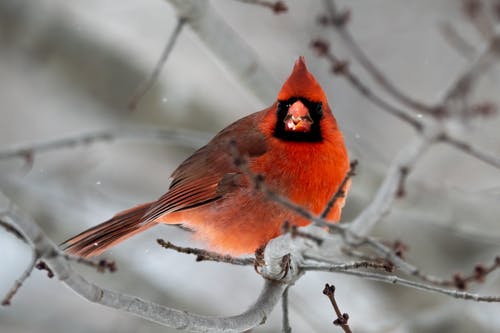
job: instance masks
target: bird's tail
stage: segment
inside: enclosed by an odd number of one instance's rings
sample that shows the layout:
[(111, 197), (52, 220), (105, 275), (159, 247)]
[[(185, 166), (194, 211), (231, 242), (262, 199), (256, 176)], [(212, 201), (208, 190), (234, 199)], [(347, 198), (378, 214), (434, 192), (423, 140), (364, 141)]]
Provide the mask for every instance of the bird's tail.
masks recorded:
[(98, 255), (109, 248), (138, 233), (155, 225), (154, 221), (143, 223), (142, 218), (147, 211), (151, 207), (152, 203), (147, 203), (132, 208), (119, 213), (110, 219), (75, 236), (69, 239), (62, 244), (66, 252), (75, 255), (85, 257), (90, 257)]

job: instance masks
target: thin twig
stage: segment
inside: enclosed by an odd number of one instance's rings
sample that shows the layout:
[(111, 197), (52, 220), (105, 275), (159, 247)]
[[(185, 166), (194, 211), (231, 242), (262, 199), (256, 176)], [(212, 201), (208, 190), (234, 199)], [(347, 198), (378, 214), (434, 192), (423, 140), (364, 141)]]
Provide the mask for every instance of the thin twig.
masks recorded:
[[(350, 275), (381, 282), (392, 284), (396, 284), (428, 292), (434, 292), (459, 299), (468, 300), (472, 300), (478, 302), (500, 302), (500, 296), (486, 296), (460, 291), (437, 287), (431, 284), (418, 282), (401, 278), (394, 275), (388, 275), (371, 272), (348, 270), (338, 271), (338, 273)], [(304, 268), (310, 270), (306, 265)], [(324, 270), (328, 271), (327, 266)]]
[(97, 261), (91, 260), (81, 257), (71, 255), (67, 254), (64, 254), (64, 257), (69, 261), (73, 261), (77, 263), (85, 265), (89, 267), (95, 268), (98, 272), (103, 273), (107, 271), (111, 273), (113, 273), (117, 271), (117, 266), (115, 262), (116, 261), (110, 261), (105, 259), (101, 259)]
[(285, 333), (291, 333), (292, 331), (289, 320), (289, 314), (288, 310), (289, 306), (288, 296), (289, 290), (290, 287), (287, 287), (284, 292), (282, 296), (282, 332)]
[(493, 262), (490, 266), (485, 266), (481, 264), (476, 264), (472, 273), (468, 275), (464, 275), (460, 273), (455, 273), (451, 279), (442, 281), (439, 285), (445, 287), (454, 287), (459, 290), (466, 290), (470, 283), (474, 282), (483, 283), (486, 277), (490, 274), (500, 268), (500, 256), (497, 256)]
[(478, 78), (490, 68), (494, 63), (498, 62), (499, 58), (497, 54), (496, 46), (496, 40), (493, 39), (483, 53), (481, 53), (473, 63), (462, 73), (456, 79), (446, 93), (444, 98), (443, 105), (446, 105), (454, 99), (464, 99), (470, 95), (476, 79)]
[(22, 233), (13, 226), (10, 224), (0, 219), (0, 226), (2, 227), (8, 232), (12, 234), (17, 238), (23, 241), (23, 242), (27, 242), (27, 241)]
[(376, 240), (371, 237), (365, 237), (361, 239), (358, 245), (366, 244), (385, 260), (388, 261), (406, 274), (413, 276), (431, 284), (438, 285), (442, 283), (445, 280), (429, 274), (422, 272), (422, 270), (406, 261), (400, 257), (398, 255), (393, 249)]
[(363, 96), (380, 108), (412, 126), (417, 130), (421, 130), (422, 126), (421, 122), (411, 114), (392, 105), (377, 95), (365, 84), (350, 70), (349, 63), (341, 60), (334, 54), (326, 41), (321, 39), (317, 39), (311, 42), (311, 47), (315, 49), (319, 56), (324, 56), (330, 63), (334, 73), (343, 77)]
[(313, 262), (306, 261), (299, 267), (306, 271), (318, 271), (339, 272), (349, 270), (356, 270), (362, 268), (368, 268), (382, 270), (389, 272), (393, 271), (393, 267), (387, 263), (383, 263), (375, 261), (360, 261), (349, 263), (342, 263), (336, 264), (330, 263), (326, 264), (321, 262), (311, 263)]
[(2, 306), (6, 306), (11, 305), (12, 298), (13, 298), (18, 291), (22, 286), (24, 282), (28, 279), (35, 267), (38, 259), (40, 259), (35, 255), (34, 255), (31, 260), (30, 264), (28, 266), (22, 274), (15, 282), (14, 284), (3, 299), (1, 304)]
[(465, 140), (447, 135), (442, 134), (439, 138), (440, 140), (448, 143), (452, 146), (460, 150), (465, 153), (474, 157), (492, 166), (500, 169), (500, 158), (496, 155), (486, 151), (476, 146)]
[(270, 9), (276, 14), (280, 14), (288, 11), (288, 8), (286, 4), (282, 1), (278, 1), (272, 2), (274, 1), (258, 0), (232, 0), (238, 2), (256, 5), (269, 8)]
[(244, 266), (253, 265), (256, 259), (250, 258), (238, 258), (227, 255), (222, 255), (218, 253), (213, 252), (200, 249), (185, 247), (181, 247), (174, 244), (168, 241), (164, 241), (163, 239), (157, 239), (157, 243), (161, 246), (166, 249), (171, 249), (181, 253), (189, 254), (193, 254), (197, 256), (195, 261), (211, 261), (227, 263), (235, 265), (240, 265)]
[(354, 219), (350, 226), (351, 231), (358, 236), (363, 236), (368, 235), (378, 221), (380, 221), (388, 212), (392, 204), (397, 197), (398, 189), (402, 188), (402, 182), (417, 162), (420, 157), (430, 146), (435, 140), (436, 133), (429, 131), (424, 135), (420, 135), (416, 137), (407, 145), (403, 148), (393, 160), (383, 182), (380, 186), (375, 196), (368, 206)]
[(444, 38), (453, 49), (457, 50), (457, 52), (468, 60), (472, 60), (477, 53), (476, 49), (462, 36), (460, 34), (448, 21), (439, 25), (439, 30)]
[(338, 11), (336, 6), (334, 0), (324, 0), (327, 11), (333, 26), (338, 32), (344, 43), (350, 50), (353, 55), (357, 60), (361, 64), (380, 86), (384, 89), (397, 100), (409, 107), (420, 112), (430, 114), (436, 114), (436, 108), (420, 102), (412, 98), (398, 89), (375, 65), (365, 53), (349, 32), (346, 27), (347, 20), (342, 19), (346, 14)]
[(321, 213), (320, 218), (326, 218), (334, 206), (336, 202), (339, 198), (343, 198), (345, 195), (345, 188), (347, 183), (351, 178), (351, 177), (355, 175), (355, 170), (357, 166), (358, 162), (357, 160), (354, 160), (350, 162), (350, 168), (344, 177), (336, 192), (328, 202), (323, 212)]
[(63, 138), (55, 139), (33, 143), (14, 145), (0, 150), (0, 160), (11, 158), (24, 158), (38, 154), (66, 148), (71, 148), (88, 145), (100, 142), (109, 142), (120, 139), (151, 140), (159, 140), (167, 142), (173, 142), (180, 145), (193, 148), (197, 148), (207, 142), (211, 134), (196, 131), (175, 129), (170, 129), (150, 126), (152, 127), (114, 128), (92, 131), (86, 133), (73, 135)]
[(495, 28), (493, 23), (490, 19), (484, 7), (483, 1), (479, 0), (463, 0), (463, 10), (465, 14), (471, 21), (476, 29), (482, 37), (486, 40), (490, 40), (495, 33)]
[(168, 41), (159, 59), (152, 72), (144, 81), (140, 83), (132, 97), (129, 102), (128, 106), (130, 110), (135, 110), (140, 100), (147, 92), (153, 85), (157, 80), (159, 75), (167, 60), (181, 32), (183, 27), (186, 22), (185, 18), (179, 17), (177, 23), (173, 31), (170, 36)]
[(349, 325), (348, 324), (349, 316), (347, 313), (343, 313), (341, 312), (339, 307), (335, 298), (335, 286), (333, 285), (326, 284), (323, 291), (323, 294), (327, 296), (329, 299), (334, 309), (335, 313), (337, 317), (334, 321), (333, 324), (337, 326), (339, 326), (343, 329), (345, 333), (352, 333), (352, 332)]
[(282, 226), (282, 234), (288, 233), (289, 232), (291, 234), (292, 238), (296, 237), (300, 237), (314, 241), (317, 245), (321, 245), (323, 243), (323, 239), (312, 234), (299, 230), (299, 229), (296, 225), (292, 225), (287, 221), (285, 221)]

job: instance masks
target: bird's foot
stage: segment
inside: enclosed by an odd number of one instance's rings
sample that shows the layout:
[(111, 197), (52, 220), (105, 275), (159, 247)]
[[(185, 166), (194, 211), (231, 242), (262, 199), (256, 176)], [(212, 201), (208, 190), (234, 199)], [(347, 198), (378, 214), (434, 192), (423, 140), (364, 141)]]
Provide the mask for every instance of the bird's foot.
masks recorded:
[(265, 267), (266, 263), (264, 256), (265, 245), (255, 250), (254, 268), (256, 272), (265, 278), (279, 281), (284, 280), (287, 276), (291, 268), (291, 255), (289, 254), (284, 255), (281, 259), (281, 262), (279, 263), (280, 271), (271, 275), (274, 276), (271, 278), (267, 272), (269, 267)]

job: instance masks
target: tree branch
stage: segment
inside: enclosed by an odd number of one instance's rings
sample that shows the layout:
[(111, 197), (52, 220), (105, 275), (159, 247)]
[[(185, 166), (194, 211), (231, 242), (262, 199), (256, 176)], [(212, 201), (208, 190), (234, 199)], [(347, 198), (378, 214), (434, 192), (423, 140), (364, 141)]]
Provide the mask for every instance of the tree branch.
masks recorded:
[(359, 236), (363, 236), (368, 235), (378, 221), (380, 221), (388, 212), (398, 193), (401, 188), (401, 182), (408, 174), (422, 154), (428, 149), (430, 145), (434, 142), (436, 134), (434, 130), (422, 135), (418, 135), (406, 146), (402, 149), (392, 162), (383, 182), (380, 186), (372, 201), (354, 220), (350, 226), (350, 231)]
[(334, 309), (335, 313), (337, 317), (335, 321), (333, 322), (335, 326), (340, 326), (343, 330), (346, 333), (352, 333), (352, 332), (349, 325), (348, 324), (349, 315), (347, 313), (343, 313), (341, 312), (339, 307), (335, 298), (335, 286), (327, 284), (326, 284), (323, 291), (323, 294), (327, 296), (329, 299)]
[(346, 193), (345, 192), (345, 188), (348, 182), (350, 181), (351, 177), (355, 175), (355, 170), (358, 164), (357, 160), (353, 160), (350, 164), (350, 168), (344, 177), (344, 178), (339, 186), (339, 187), (333, 196), (328, 202), (325, 208), (321, 214), (320, 217), (322, 218), (326, 218), (331, 210), (334, 206), (336, 202), (339, 198), (345, 197)]
[[(394, 275), (387, 275), (371, 272), (347, 270), (340, 270), (338, 273), (350, 275), (381, 282), (392, 284), (396, 284), (420, 290), (424, 291), (433, 292), (459, 299), (467, 300), (471, 300), (479, 302), (500, 302), (500, 296), (485, 296), (461, 291), (438, 287), (432, 285), (427, 283), (423, 283), (405, 279), (399, 277)], [(310, 271), (310, 270), (323, 271), (331, 271), (329, 265), (303, 265), (302, 269)]]
[(500, 158), (496, 155), (486, 151), (472, 144), (465, 140), (450, 136), (450, 135), (443, 134), (439, 138), (440, 140), (448, 143), (452, 146), (467, 154), (480, 160), (496, 168), (500, 169)]
[(285, 12), (289, 9), (283, 1), (278, 1), (272, 2), (274, 1), (258, 0), (233, 0), (243, 3), (256, 5), (269, 8), (270, 9), (276, 14), (280, 14)]
[(29, 265), (28, 266), (22, 274), (19, 279), (16, 280), (14, 284), (3, 299), (1, 304), (2, 306), (6, 306), (11, 305), (12, 298), (13, 298), (18, 291), (22, 286), (24, 282), (28, 279), (35, 267), (37, 262), (38, 258), (35, 254), (31, 260)]
[(207, 0), (165, 0), (175, 8), (179, 17), (186, 19), (189, 25), (208, 49), (233, 73), (241, 84), (251, 91), (262, 101), (268, 103), (276, 99), (275, 93), (279, 85), (271, 74), (264, 68), (256, 54), (246, 41), (239, 37), (220, 15), (215, 11)]
[(282, 332), (285, 333), (291, 333), (292, 331), (290, 324), (289, 317), (289, 312), (288, 310), (289, 306), (288, 296), (290, 287), (287, 287), (284, 292), (282, 296)]
[(193, 254), (197, 256), (195, 261), (211, 261), (227, 263), (235, 265), (246, 266), (254, 264), (254, 258), (242, 258), (232, 257), (228, 255), (222, 255), (217, 253), (204, 250), (200, 249), (183, 247), (177, 246), (171, 242), (165, 241), (162, 239), (157, 239), (157, 243), (162, 247), (166, 249), (171, 249), (180, 253)]
[(352, 72), (349, 67), (349, 62), (341, 60), (334, 54), (326, 41), (321, 39), (312, 40), (311, 47), (316, 50), (318, 56), (322, 56), (327, 58), (331, 65), (332, 71), (336, 74), (345, 78), (351, 85), (354, 88), (363, 96), (377, 106), (403, 121), (409, 124), (418, 130), (421, 130), (421, 122), (411, 114), (401, 109), (396, 107), (377, 95)]
[(475, 48), (462, 36), (459, 33), (448, 21), (439, 25), (439, 29), (442, 35), (448, 43), (453, 48), (458, 51), (458, 53), (470, 61), (473, 60), (477, 52)]
[(365, 53), (346, 28), (346, 24), (349, 18), (349, 12), (340, 13), (335, 4), (334, 0), (324, 0), (325, 5), (333, 27), (335, 28), (345, 44), (349, 49), (358, 62), (362, 65), (378, 84), (397, 100), (398, 100), (409, 107), (422, 113), (433, 114), (436, 112), (436, 108), (422, 103), (410, 97), (398, 89), (375, 65)]
[(128, 127), (91, 131), (86, 133), (69, 136), (65, 138), (55, 139), (34, 143), (14, 145), (0, 150), (0, 160), (12, 158), (27, 158), (29, 155), (31, 159), (36, 154), (48, 152), (65, 148), (71, 148), (88, 145), (100, 142), (109, 142), (122, 139), (143, 140), (159, 140), (167, 142), (171, 142), (183, 146), (193, 148), (197, 148), (204, 144), (210, 139), (211, 135), (207, 133), (183, 129), (170, 129), (155, 127)]
[(133, 296), (100, 287), (87, 281), (84, 277), (72, 270), (68, 260), (65, 256), (29, 216), (20, 211), (0, 192), (0, 213), (5, 213), (5, 218), (8, 223), (15, 224), (18, 228), (30, 242), (33, 248), (48, 265), (58, 278), (78, 294), (90, 301), (112, 308), (122, 310), (146, 319), (169, 327), (196, 332), (241, 332), (262, 324), (265, 319), (280, 299), (288, 284), (269, 280), (265, 281), (263, 289), (254, 305), (241, 314), (227, 317), (209, 317), (171, 308)]

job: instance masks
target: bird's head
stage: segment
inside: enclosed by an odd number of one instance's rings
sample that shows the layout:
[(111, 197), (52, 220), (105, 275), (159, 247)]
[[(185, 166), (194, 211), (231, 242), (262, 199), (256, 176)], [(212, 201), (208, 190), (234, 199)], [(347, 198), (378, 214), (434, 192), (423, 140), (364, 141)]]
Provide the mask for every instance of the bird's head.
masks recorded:
[(299, 57), (295, 64), (291, 74), (283, 85), (278, 95), (277, 102), (275, 109), (276, 116), (273, 135), (278, 138), (289, 141), (302, 141), (315, 142), (322, 141), (321, 122), (325, 116), (325, 112), (335, 121), (331, 115), (326, 96), (323, 90), (312, 74), (308, 71), (303, 57)]

